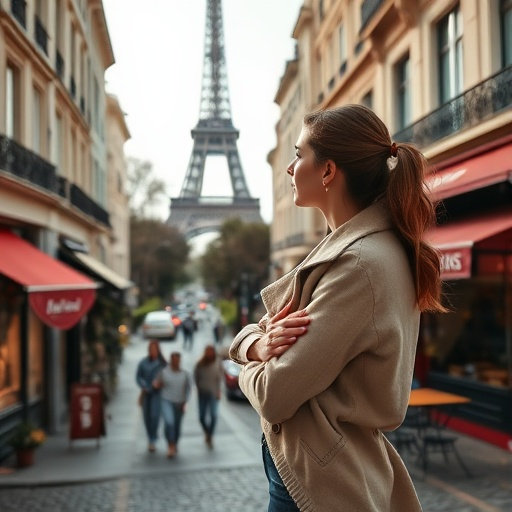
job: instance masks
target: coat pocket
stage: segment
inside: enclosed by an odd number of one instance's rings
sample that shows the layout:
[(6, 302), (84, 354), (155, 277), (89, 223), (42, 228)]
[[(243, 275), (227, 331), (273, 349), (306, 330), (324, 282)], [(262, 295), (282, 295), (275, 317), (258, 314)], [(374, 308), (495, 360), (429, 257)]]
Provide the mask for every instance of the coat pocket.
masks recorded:
[(303, 435), (299, 438), (300, 444), (305, 451), (322, 467), (326, 466), (346, 443), (346, 441), (342, 434), (338, 433), (329, 425), (308, 436)]

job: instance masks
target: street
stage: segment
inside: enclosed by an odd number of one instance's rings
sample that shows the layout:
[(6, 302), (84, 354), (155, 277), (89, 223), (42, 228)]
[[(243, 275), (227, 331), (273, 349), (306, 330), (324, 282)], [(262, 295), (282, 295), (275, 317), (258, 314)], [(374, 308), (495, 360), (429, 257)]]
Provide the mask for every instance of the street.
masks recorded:
[[(98, 449), (84, 440), (71, 449), (66, 446), (66, 433), (56, 440), (50, 439), (37, 455), (38, 460), (33, 468), (18, 470), (8, 475), (0, 475), (0, 511), (5, 512), (97, 512), (265, 511), (267, 504), (267, 486), (259, 452), (260, 430), (258, 416), (246, 401), (229, 401), (223, 396), (220, 407), (220, 417), (214, 441), (214, 450), (206, 449), (198, 418), (195, 393), (187, 406), (177, 458), (167, 460), (165, 441), (160, 437), (155, 454), (148, 454), (144, 430), (136, 403), (137, 390), (134, 378), (136, 364), (146, 353), (146, 342), (133, 335), (130, 345), (126, 348), (119, 376), (119, 391), (107, 407), (108, 422), (107, 435)], [(421, 473), (413, 457), (405, 455), (405, 461), (412, 475), (425, 512), (495, 512), (512, 510), (512, 454), (462, 436), (458, 447), (476, 476), (468, 478), (456, 463), (445, 464), (441, 457), (433, 463), (427, 475)], [(196, 333), (193, 350), (183, 350), (181, 332), (175, 342), (161, 342), (165, 358), (174, 350), (182, 351), (182, 367), (190, 371), (202, 353), (204, 345), (212, 341), (211, 325), (206, 321)], [(231, 341), (224, 339), (224, 347)], [(336, 510), (344, 510), (342, 505)]]

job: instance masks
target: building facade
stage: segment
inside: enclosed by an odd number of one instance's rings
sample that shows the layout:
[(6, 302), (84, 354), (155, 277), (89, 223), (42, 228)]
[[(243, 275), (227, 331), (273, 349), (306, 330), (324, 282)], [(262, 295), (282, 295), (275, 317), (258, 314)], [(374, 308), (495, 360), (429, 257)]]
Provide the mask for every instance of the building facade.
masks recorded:
[[(31, 419), (51, 430), (58, 430), (67, 418), (70, 383), (81, 380), (85, 346), (94, 341), (86, 338), (89, 311), (103, 294), (122, 303), (124, 291), (129, 288), (129, 229), (122, 144), (130, 137), (119, 104), (105, 92), (104, 73), (115, 61), (101, 0), (0, 0), (0, 187), (0, 232), (2, 248), (0, 261), (0, 458), (4, 452), (9, 432), (20, 419)], [(76, 317), (67, 323), (61, 320), (73, 310)], [(45, 300), (39, 310), (36, 302)]]
[(297, 58), (287, 63), (276, 97), (282, 115), (277, 125), (277, 145), (268, 157), (273, 169), (275, 218), (272, 228), (272, 260), (274, 269), (288, 271), (325, 235), (326, 226), (314, 211), (295, 212), (285, 171), (301, 127), (301, 117), (305, 112), (350, 103), (361, 103), (373, 109), (389, 127), (392, 139), (397, 142), (410, 142), (418, 146), (434, 165), (436, 172), (426, 178), (433, 198), (439, 202), (439, 225), (428, 236), (441, 253), (447, 301), (451, 312), (443, 315), (423, 315), (419, 342), (416, 375), (423, 384), (469, 396), (472, 403), (460, 408), (455, 424), (459, 428), (510, 449), (512, 445), (512, 284), (510, 252), (512, 248), (512, 107), (512, 3), (508, 0), (419, 0), (415, 1), (371, 0), (306, 0), (299, 12), (293, 35), (297, 42)]

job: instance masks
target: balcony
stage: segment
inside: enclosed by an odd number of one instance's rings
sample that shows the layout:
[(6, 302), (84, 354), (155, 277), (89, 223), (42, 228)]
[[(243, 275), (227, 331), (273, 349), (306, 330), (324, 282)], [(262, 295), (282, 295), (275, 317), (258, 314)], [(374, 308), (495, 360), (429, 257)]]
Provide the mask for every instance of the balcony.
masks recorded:
[(0, 134), (0, 170), (11, 174), (15, 177), (25, 180), (45, 190), (69, 201), (76, 208), (93, 219), (110, 227), (109, 214), (76, 185), (70, 183), (66, 178), (57, 175), (55, 166), (10, 138)]
[(26, 29), (26, 0), (11, 0), (11, 11), (15, 19)]
[(84, 213), (110, 227), (109, 213), (100, 206), (78, 187), (74, 184), (70, 184), (69, 189), (70, 193), (69, 197), (71, 204), (80, 210)]
[(361, 27), (360, 32), (367, 26), (371, 19), (375, 14), (384, 2), (384, 0), (365, 0), (361, 6)]
[(7, 171), (15, 176), (26, 180), (53, 193), (57, 193), (58, 186), (57, 179), (56, 170), (54, 166), (31, 151), (6, 136), (0, 135), (0, 170)]
[(38, 46), (43, 50), (46, 55), (48, 55), (48, 48), (47, 50), (48, 42), (48, 35), (45, 28), (42, 23), (39, 17), (35, 15), (35, 39)]
[(403, 130), (395, 134), (392, 138), (397, 142), (411, 142), (419, 147), (424, 148), (439, 140), (474, 126), (489, 118), (512, 105), (512, 65), (501, 71), (455, 98)]
[(64, 60), (60, 52), (57, 49), (56, 54), (56, 72), (60, 80), (62, 81), (64, 77), (64, 73), (65, 65)]

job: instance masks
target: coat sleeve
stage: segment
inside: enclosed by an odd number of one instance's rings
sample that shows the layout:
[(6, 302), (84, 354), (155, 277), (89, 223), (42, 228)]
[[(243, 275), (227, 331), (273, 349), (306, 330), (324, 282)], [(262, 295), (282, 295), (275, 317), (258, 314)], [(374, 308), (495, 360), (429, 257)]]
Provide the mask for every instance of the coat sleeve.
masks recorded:
[(229, 350), (229, 355), (232, 360), (240, 364), (247, 364), (249, 361), (247, 357), (247, 352), (250, 346), (265, 334), (264, 324), (260, 320), (260, 324), (250, 324), (244, 327), (237, 335), (234, 339)]
[(306, 309), (311, 321), (307, 332), (299, 337), (298, 341), (279, 358), (274, 358), (266, 363), (252, 362), (245, 365), (239, 377), (240, 387), (259, 414), (270, 423), (280, 423), (292, 417), (300, 406), (329, 387), (343, 369), (354, 357), (376, 345), (378, 341), (373, 321), (374, 301), (372, 285), (364, 269), (358, 265), (357, 255), (353, 253), (346, 253), (333, 263), (316, 285)]

